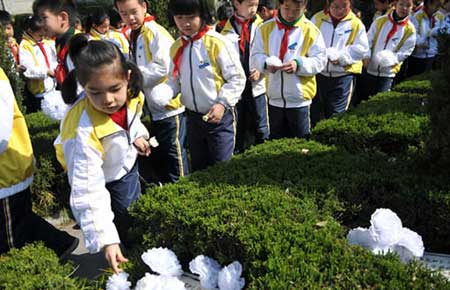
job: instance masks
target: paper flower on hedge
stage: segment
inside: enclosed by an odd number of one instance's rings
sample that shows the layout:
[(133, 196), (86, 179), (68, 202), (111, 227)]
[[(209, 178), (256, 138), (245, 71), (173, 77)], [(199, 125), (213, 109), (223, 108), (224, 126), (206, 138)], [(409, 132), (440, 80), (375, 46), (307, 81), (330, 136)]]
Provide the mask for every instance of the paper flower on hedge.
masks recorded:
[(189, 264), (189, 268), (192, 273), (199, 275), (201, 287), (206, 290), (216, 289), (218, 284), (218, 278), (219, 272), (221, 267), (217, 261), (213, 259), (203, 255), (199, 255), (193, 260)]
[(398, 60), (396, 55), (390, 50), (382, 50), (375, 55), (374, 60), (374, 64), (376, 64), (376, 66), (385, 67), (390, 67), (395, 65), (398, 64)]
[(160, 248), (153, 248), (142, 254), (141, 258), (152, 270), (161, 275), (153, 275), (146, 273), (144, 277), (138, 281), (135, 289), (140, 290), (185, 290), (185, 285), (179, 278), (183, 273), (181, 266), (174, 252), (166, 248)]
[(61, 121), (64, 117), (69, 107), (67, 104), (65, 104), (62, 98), (61, 93), (60, 91), (52, 91), (44, 96), (41, 102), (41, 108), (44, 114), (50, 118), (59, 121)]
[(144, 277), (139, 280), (136, 285), (135, 290), (186, 290), (184, 283), (175, 277), (162, 276), (154, 275), (146, 273)]
[(219, 272), (218, 279), (218, 285), (220, 290), (240, 290), (245, 286), (245, 282), (244, 278), (241, 278), (242, 268), (241, 264), (236, 261), (225, 267)]
[(394, 252), (398, 253), (402, 262), (408, 262), (414, 257), (423, 257), (424, 248), (422, 238), (416, 233), (407, 228), (403, 228), (401, 220), (394, 212), (389, 209), (378, 209), (371, 215), (371, 226), (367, 229), (359, 227), (350, 231), (347, 236), (347, 239), (350, 244), (356, 244), (371, 250), (374, 254), (384, 254), (388, 252)]
[(113, 274), (112, 276), (108, 278), (106, 285), (106, 290), (130, 290), (131, 284), (132, 283), (128, 281), (129, 274), (128, 275), (126, 272), (122, 272), (118, 274)]
[(269, 65), (276, 66), (282, 66), (282, 61), (276, 56), (271, 56), (266, 59), (266, 63), (269, 67)]

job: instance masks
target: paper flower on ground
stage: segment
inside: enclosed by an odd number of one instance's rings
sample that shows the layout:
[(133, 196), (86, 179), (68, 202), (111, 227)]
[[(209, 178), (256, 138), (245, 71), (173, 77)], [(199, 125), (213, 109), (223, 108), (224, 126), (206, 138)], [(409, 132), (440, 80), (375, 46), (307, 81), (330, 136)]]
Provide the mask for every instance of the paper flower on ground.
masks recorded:
[(218, 282), (218, 275), (221, 267), (218, 262), (213, 259), (203, 255), (199, 255), (193, 260), (189, 264), (189, 268), (191, 272), (200, 276), (200, 284), (203, 289), (208, 290), (217, 288)]
[(170, 277), (154, 275), (146, 273), (144, 277), (137, 282), (135, 290), (186, 290), (184, 283), (176, 277)]
[(118, 274), (113, 274), (113, 275), (109, 277), (106, 283), (106, 290), (130, 290), (131, 283), (127, 280), (129, 276), (126, 272), (122, 272)]
[(240, 290), (245, 286), (245, 282), (244, 278), (241, 278), (242, 271), (242, 267), (240, 263), (236, 261), (229, 265), (224, 267), (219, 273), (218, 278), (218, 285), (220, 290)]
[(267, 66), (271, 65), (274, 66), (279, 67), (277, 66), (282, 66), (282, 61), (276, 56), (271, 56), (267, 58), (266, 61)]
[(337, 48), (333, 47), (328, 47), (326, 50), (326, 54), (328, 59), (331, 61), (335, 61), (339, 59), (340, 54)]
[(388, 50), (382, 50), (375, 55), (374, 62), (378, 67), (378, 65), (381, 67), (390, 67), (398, 64), (398, 60), (396, 56), (392, 51)]
[(49, 117), (55, 120), (60, 121), (63, 119), (69, 107), (67, 104), (65, 104), (62, 98), (61, 93), (60, 91), (52, 91), (44, 96), (41, 102), (41, 108), (44, 114)]
[(377, 209), (373, 215), (372, 213), (369, 229), (357, 228), (350, 231), (347, 236), (347, 239), (350, 244), (356, 244), (371, 250), (374, 254), (384, 254), (388, 252), (395, 252), (399, 254), (400, 258), (403, 262), (407, 262), (414, 257), (423, 257), (424, 248), (422, 238), (416, 233), (407, 228), (403, 228), (402, 223), (398, 216), (389, 209)]
[(144, 262), (155, 272), (159, 274), (164, 276), (177, 277), (181, 276), (183, 273), (182, 268), (174, 252), (166, 248), (163, 248), (154, 248), (144, 253), (141, 257)]

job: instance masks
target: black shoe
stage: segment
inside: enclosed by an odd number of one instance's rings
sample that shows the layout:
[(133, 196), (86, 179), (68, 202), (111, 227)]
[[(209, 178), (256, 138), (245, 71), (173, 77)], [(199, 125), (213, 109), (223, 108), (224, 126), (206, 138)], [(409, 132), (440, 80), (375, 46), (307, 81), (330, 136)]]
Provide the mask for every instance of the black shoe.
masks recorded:
[(70, 244), (68, 242), (69, 246), (60, 254), (59, 253), (59, 258), (60, 260), (64, 260), (66, 258), (77, 248), (79, 243), (79, 239), (75, 237), (72, 237)]

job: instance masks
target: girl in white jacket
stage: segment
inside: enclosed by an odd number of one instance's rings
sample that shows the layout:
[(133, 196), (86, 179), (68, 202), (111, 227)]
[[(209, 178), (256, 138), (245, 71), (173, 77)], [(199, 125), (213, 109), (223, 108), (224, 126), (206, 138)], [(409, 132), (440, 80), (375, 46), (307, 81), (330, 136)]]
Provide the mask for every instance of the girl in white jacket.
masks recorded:
[[(148, 132), (140, 120), (144, 99), (141, 89), (142, 85), (142, 77), (136, 66), (126, 61), (118, 47), (107, 41), (88, 40), (88, 36), (81, 34), (73, 37), (70, 43), (70, 55), (74, 60), (75, 68), (68, 76), (62, 88), (63, 98), (69, 104), (75, 100), (61, 125), (61, 131), (55, 143), (58, 160), (66, 170), (71, 188), (70, 203), (73, 214), (83, 233), (87, 249), (93, 254), (102, 250), (115, 273), (119, 271), (118, 263), (126, 261), (118, 244), (128, 241), (127, 230), (129, 226), (129, 217), (127, 209), (140, 195), (140, 188), (136, 158), (138, 154), (149, 156), (150, 152)], [(78, 81), (85, 90), (79, 97), (76, 93)]]

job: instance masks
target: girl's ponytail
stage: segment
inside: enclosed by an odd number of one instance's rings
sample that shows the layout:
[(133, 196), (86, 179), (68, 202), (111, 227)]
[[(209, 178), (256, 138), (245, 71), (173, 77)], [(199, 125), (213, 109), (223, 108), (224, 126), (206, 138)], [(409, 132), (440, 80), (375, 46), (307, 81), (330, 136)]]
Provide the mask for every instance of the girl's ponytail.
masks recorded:
[(71, 38), (69, 46), (69, 55), (71, 59), (75, 66), (77, 66), (77, 59), (83, 49), (84, 49), (88, 46), (89, 42), (89, 38), (87, 34), (82, 33), (80, 34), (76, 34)]
[(77, 99), (77, 90), (78, 86), (76, 76), (76, 72), (77, 71), (73, 70), (68, 73), (68, 74), (61, 87), (61, 91), (62, 97), (65, 103), (70, 105), (74, 103)]
[(143, 77), (141, 72), (139, 69), (133, 62), (127, 61), (126, 63), (128, 70), (132, 71), (131, 72), (128, 86), (129, 94), (129, 99), (137, 97), (139, 94), (143, 89)]

